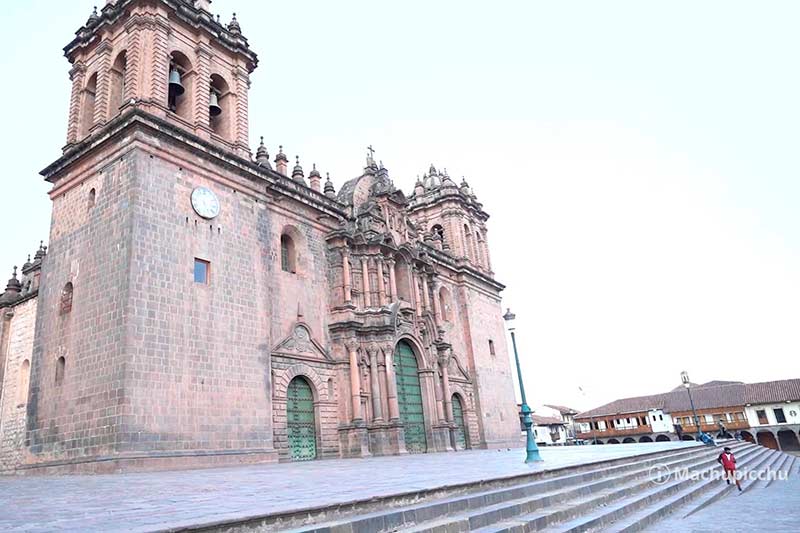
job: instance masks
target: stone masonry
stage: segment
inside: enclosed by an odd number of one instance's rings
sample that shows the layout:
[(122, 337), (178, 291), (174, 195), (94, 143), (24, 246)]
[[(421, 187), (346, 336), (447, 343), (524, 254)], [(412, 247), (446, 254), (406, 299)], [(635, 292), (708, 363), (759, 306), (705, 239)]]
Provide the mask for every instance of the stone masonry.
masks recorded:
[[(292, 168), (281, 148), (272, 161), (262, 140), (253, 158), (249, 148), (247, 88), (258, 61), (235, 19), (223, 26), (209, 11), (209, 3), (180, 0), (115, 0), (90, 17), (66, 48), (72, 82), (67, 140), (62, 157), (43, 170), (53, 207), (49, 247), (24, 267), (22, 283), (14, 276), (0, 299), (0, 470), (20, 472), (90, 472), (203, 466), (311, 458), (357, 457), (509, 446), (519, 442), (518, 418), (500, 305), (501, 284), (495, 281), (490, 262), (485, 211), (471, 188), (432, 166), (408, 196), (395, 186), (387, 168), (369, 154), (361, 173), (338, 190), (313, 167), (307, 176), (297, 157)], [(410, 352), (415, 370), (407, 371)]]

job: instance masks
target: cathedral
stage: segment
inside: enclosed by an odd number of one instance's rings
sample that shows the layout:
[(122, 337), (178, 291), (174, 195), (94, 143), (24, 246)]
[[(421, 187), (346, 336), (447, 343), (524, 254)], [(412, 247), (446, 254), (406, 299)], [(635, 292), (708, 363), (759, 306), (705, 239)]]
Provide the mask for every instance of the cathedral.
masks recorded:
[(248, 91), (258, 60), (235, 17), (225, 26), (211, 13), (210, 0), (111, 0), (93, 14), (63, 50), (72, 67), (67, 139), (62, 156), (40, 172), (51, 185), (52, 217), (49, 239), (12, 276), (0, 298), (0, 472), (106, 472), (451, 451), (520, 445), (520, 429), (500, 302), (503, 285), (494, 279), (487, 240), (487, 213), (466, 181), (458, 183), (432, 165), (409, 194), (396, 187), (387, 168), (369, 152), (362, 170), (338, 189), (314, 167), (308, 173), (279, 149), (272, 159), (262, 139), (254, 154), (249, 146)]

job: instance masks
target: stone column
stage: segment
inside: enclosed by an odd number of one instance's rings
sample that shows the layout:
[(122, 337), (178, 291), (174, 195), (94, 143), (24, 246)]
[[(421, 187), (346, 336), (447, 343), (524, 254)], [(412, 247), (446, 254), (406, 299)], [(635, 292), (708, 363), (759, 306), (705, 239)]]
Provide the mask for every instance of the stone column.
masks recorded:
[(442, 324), (442, 319), (441, 312), (439, 308), (438, 295), (438, 284), (434, 277), (432, 280), (432, 311), (434, 316), (434, 320), (436, 324)]
[(381, 393), (381, 399), (382, 413), (387, 416), (383, 418), (387, 420), (389, 411), (388, 407), (387, 384), (387, 378), (385, 361), (385, 357), (382, 358), (382, 350), (378, 347), (378, 361), (379, 381)]
[(378, 350), (377, 346), (372, 345), (367, 349), (369, 356), (370, 364), (371, 394), (373, 414), (373, 422), (383, 422), (381, 401), (380, 394), (380, 386), (378, 376), (377, 354)]
[(351, 398), (353, 415), (352, 420), (354, 424), (363, 422), (363, 416), (361, 407), (360, 388), (360, 374), (357, 353), (357, 345), (355, 343), (346, 345), (349, 352)]
[(138, 99), (140, 96), (139, 92), (141, 73), (141, 58), (142, 54), (141, 37), (141, 31), (138, 23), (132, 18), (125, 24), (125, 29), (128, 34), (126, 53), (126, 68), (124, 76), (124, 83), (123, 102), (128, 103), (132, 99)]
[(368, 257), (363, 255), (361, 259), (362, 267), (362, 279), (363, 283), (364, 305), (365, 308), (372, 307), (371, 295), (370, 290), (369, 272)]
[(159, 16), (153, 19), (155, 23), (152, 32), (151, 48), (152, 54), (150, 57), (151, 63), (149, 72), (150, 76), (150, 84), (148, 94), (152, 102), (164, 108), (167, 107), (169, 65), (168, 46), (168, 37), (171, 30), (169, 23), (166, 18)]
[(397, 292), (396, 280), (395, 269), (395, 263), (394, 259), (390, 258), (387, 261), (389, 269), (389, 287), (391, 294), (391, 299), (394, 301), (399, 299)]
[(72, 82), (68, 123), (67, 144), (77, 143), (80, 130), (80, 122), (82, 103), (82, 99), (85, 82), (86, 67), (84, 63), (76, 61), (69, 73), (70, 78)]
[(413, 285), (413, 292), (415, 300), (415, 304), (416, 312), (417, 316), (421, 316), (423, 306), (419, 288), (419, 280), (416, 271), (417, 270), (410, 266), (410, 280)]
[(431, 308), (429, 292), (429, 288), (427, 279), (427, 275), (423, 272), (421, 274), (423, 289), (423, 301), (425, 310), (430, 310)]
[(439, 359), (440, 369), (441, 367), (443, 396), (445, 415), (448, 422), (452, 423), (454, 420), (452, 406), (452, 398), (450, 390), (449, 375), (448, 367), (450, 358), (451, 357), (447, 356)]
[(249, 158), (251, 154), (249, 143), (248, 102), (248, 93), (250, 85), (249, 74), (246, 68), (242, 66), (237, 66), (234, 70), (236, 95), (235, 104), (235, 119), (234, 126), (235, 141), (239, 155)]
[(386, 386), (388, 400), (389, 418), (391, 421), (395, 421), (399, 420), (399, 406), (397, 396), (397, 389), (393, 359), (393, 345), (386, 345), (383, 347), (386, 369)]
[(112, 47), (108, 40), (103, 40), (97, 47), (96, 52), (99, 57), (99, 68), (97, 72), (97, 79), (94, 114), (92, 122), (93, 126), (100, 125), (105, 123), (109, 114), (108, 108), (110, 103), (110, 77), (111, 55)]
[(383, 274), (383, 260), (381, 256), (376, 259), (377, 274), (378, 296), (379, 300), (378, 305), (382, 306), (386, 304), (386, 295), (384, 279)]
[(345, 305), (352, 305), (352, 293), (350, 259), (349, 251), (347, 247), (342, 248), (343, 276), (343, 296)]
[(212, 49), (207, 43), (200, 43), (195, 49), (197, 60), (196, 71), (194, 82), (194, 98), (193, 121), (196, 128), (209, 132), (211, 128), (209, 108), (210, 100), (211, 70), (211, 65)]

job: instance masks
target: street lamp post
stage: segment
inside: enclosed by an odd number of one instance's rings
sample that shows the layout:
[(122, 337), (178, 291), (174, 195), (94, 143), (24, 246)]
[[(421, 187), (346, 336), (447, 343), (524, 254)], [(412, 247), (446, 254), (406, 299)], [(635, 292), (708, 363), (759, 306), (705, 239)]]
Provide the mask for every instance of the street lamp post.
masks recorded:
[(682, 382), (686, 389), (688, 394), (693, 415), (694, 422), (697, 429), (697, 435), (699, 440), (701, 436), (701, 431), (699, 419), (697, 415), (690, 390), (691, 384), (689, 379), (688, 372), (682, 370), (681, 374), (681, 378)]
[(515, 314), (511, 313), (509, 308), (503, 318), (507, 322), (509, 331), (511, 335), (521, 396), (521, 409), (523, 416), (523, 423), (526, 429), (526, 457), (525, 462), (528, 463), (542, 461), (532, 430), (533, 421), (531, 415), (531, 410), (527, 403), (522, 377), (520, 364), (516, 345), (514, 324)]

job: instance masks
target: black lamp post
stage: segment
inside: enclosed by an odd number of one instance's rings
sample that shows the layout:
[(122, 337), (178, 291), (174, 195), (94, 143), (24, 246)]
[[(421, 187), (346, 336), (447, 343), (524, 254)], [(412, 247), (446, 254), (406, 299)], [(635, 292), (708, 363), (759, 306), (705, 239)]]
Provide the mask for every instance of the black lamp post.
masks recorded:
[(699, 419), (697, 415), (690, 390), (691, 384), (689, 379), (688, 372), (682, 370), (681, 375), (681, 380), (687, 391), (689, 398), (695, 424), (697, 431), (698, 440), (700, 440), (701, 435), (701, 431)]
[(533, 436), (532, 429), (533, 424), (530, 407), (527, 405), (520, 364), (516, 345), (514, 324), (515, 314), (511, 313), (509, 308), (503, 318), (507, 322), (509, 331), (511, 335), (521, 396), (521, 411), (523, 415), (523, 423), (526, 429), (526, 463), (542, 461), (537, 445)]

